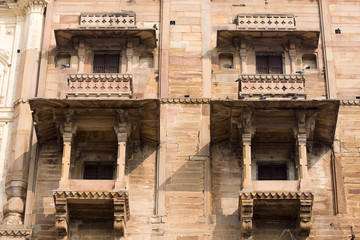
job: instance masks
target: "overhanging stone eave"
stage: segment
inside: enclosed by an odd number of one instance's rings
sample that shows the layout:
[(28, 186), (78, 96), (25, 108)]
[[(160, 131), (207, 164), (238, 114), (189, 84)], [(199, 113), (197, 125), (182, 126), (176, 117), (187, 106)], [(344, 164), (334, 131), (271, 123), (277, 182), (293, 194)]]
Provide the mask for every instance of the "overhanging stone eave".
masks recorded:
[(248, 30), (240, 29), (229, 29), (227, 30), (217, 30), (217, 47), (220, 47), (229, 42), (232, 43), (234, 38), (245, 38), (258, 39), (271, 38), (269, 39), (289, 38), (302, 39), (302, 44), (313, 48), (317, 48), (319, 40), (320, 32), (319, 30), (302, 30), (274, 29), (246, 29)]
[[(30, 107), (32, 111), (33, 119), (38, 140), (41, 143), (52, 140), (54, 140), (59, 137), (58, 127), (56, 125), (56, 121), (54, 118), (54, 111), (71, 108), (80, 110), (81, 109), (92, 110), (90, 111), (125, 109), (141, 109), (139, 118), (140, 132), (141, 140), (157, 144), (159, 141), (159, 137), (160, 99), (154, 99), (139, 100), (129, 99), (123, 99), (119, 100), (107, 99), (60, 99), (38, 98), (34, 98), (29, 100)], [(143, 125), (147, 126), (142, 127)]]
[(72, 43), (74, 38), (136, 38), (136, 37), (140, 39), (140, 43), (143, 43), (148, 46), (154, 48), (157, 46), (156, 39), (156, 33), (155, 29), (151, 29), (145, 28), (146, 29), (134, 28), (113, 28), (103, 29), (105, 28), (99, 29), (88, 29), (77, 28), (73, 29), (54, 29), (56, 43), (57, 47), (61, 47), (66, 46), (71, 43)]
[[(314, 140), (326, 143), (332, 145), (334, 139), (340, 102), (339, 100), (274, 100), (268, 99), (270, 100), (214, 100), (210, 101), (211, 107), (210, 117), (211, 141), (215, 143), (223, 141), (230, 138), (230, 129), (231, 109), (245, 109), (249, 108), (255, 111), (260, 110), (275, 110), (286, 111), (303, 110), (310, 113), (316, 113), (316, 121), (314, 133)], [(219, 128), (226, 129), (223, 131), (218, 131)], [(216, 116), (220, 114), (222, 116)]]

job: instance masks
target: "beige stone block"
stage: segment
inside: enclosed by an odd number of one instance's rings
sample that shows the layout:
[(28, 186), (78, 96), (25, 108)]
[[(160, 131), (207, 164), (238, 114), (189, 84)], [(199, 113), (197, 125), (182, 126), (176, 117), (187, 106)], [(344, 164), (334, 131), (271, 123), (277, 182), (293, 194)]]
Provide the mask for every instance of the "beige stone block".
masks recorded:
[(201, 5), (199, 4), (183, 3), (184, 4), (177, 3), (175, 4), (171, 4), (171, 11), (176, 12), (199, 12), (201, 9)]

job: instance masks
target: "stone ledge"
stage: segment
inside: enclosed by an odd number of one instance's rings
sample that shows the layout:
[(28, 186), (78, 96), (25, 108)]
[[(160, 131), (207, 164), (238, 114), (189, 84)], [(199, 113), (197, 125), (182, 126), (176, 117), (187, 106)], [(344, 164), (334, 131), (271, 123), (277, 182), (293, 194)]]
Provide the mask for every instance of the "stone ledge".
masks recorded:
[[(31, 230), (27, 229), (15, 229), (17, 230), (11, 229), (0, 229), (0, 237), (8, 237), (15, 238), (15, 237), (19, 238), (19, 237), (23, 239), (30, 239), (31, 234)], [(6, 226), (6, 228), (9, 228), (11, 226)]]
[(291, 199), (307, 199), (312, 200), (314, 196), (312, 192), (240, 192), (240, 198), (243, 199), (282, 199), (286, 200)]

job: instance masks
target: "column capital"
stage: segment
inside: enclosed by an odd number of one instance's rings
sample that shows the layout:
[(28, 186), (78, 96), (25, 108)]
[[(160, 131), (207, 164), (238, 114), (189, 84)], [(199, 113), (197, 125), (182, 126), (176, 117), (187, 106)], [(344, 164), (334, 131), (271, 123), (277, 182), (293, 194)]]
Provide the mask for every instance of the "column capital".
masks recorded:
[(24, 1), (23, 10), (27, 13), (25, 14), (38, 13), (43, 14), (48, 2), (43, 0), (30, 0), (25, 2)]

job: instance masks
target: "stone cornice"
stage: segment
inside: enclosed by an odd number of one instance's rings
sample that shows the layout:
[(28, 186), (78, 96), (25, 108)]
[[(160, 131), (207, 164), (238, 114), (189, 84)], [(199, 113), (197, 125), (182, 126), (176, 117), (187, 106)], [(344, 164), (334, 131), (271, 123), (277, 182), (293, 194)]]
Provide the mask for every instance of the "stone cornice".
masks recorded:
[(110, 192), (104, 192), (84, 191), (55, 191), (53, 195), (55, 199), (56, 198), (60, 198), (75, 199), (105, 199), (124, 198), (128, 198), (128, 194), (126, 191)]
[(208, 98), (162, 98), (161, 101), (162, 104), (197, 104), (208, 104), (210, 103), (210, 99)]
[(341, 106), (360, 106), (360, 100), (341, 100), (340, 103)]
[(44, 10), (47, 4), (47, 1), (41, 0), (29, 0), (31, 1), (26, 1), (23, 6), (23, 10), (25, 10), (27, 14), (34, 13), (39, 13), (43, 14), (44, 12)]

